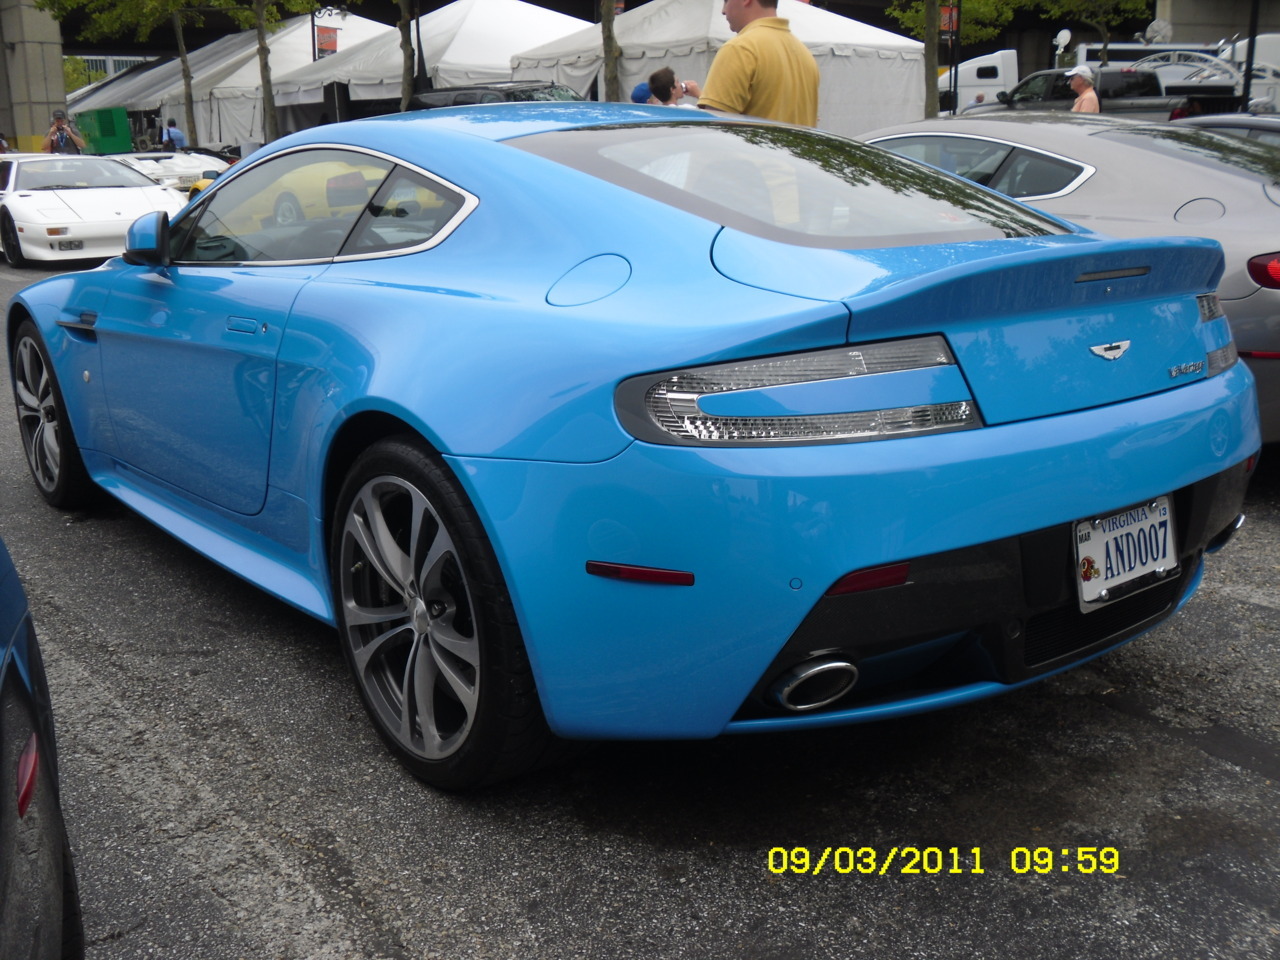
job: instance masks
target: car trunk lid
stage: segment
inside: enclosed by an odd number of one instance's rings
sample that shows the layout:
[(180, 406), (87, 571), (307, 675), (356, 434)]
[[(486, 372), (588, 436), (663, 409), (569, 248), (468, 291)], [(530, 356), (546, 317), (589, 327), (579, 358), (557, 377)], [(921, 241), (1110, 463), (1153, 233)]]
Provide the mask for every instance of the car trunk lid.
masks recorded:
[[(849, 252), (843, 299), (851, 313), (848, 341), (863, 342), (936, 333), (945, 335), (986, 423), (995, 424), (1060, 414), (1160, 392), (1204, 377), (1211, 336), (1203, 329), (1197, 296), (1213, 291), (1222, 271), (1222, 252), (1215, 242), (1194, 238), (1124, 241), (1084, 236)], [(829, 251), (800, 250), (806, 260), (824, 260), (827, 271), (792, 262), (779, 243), (767, 259), (755, 257), (753, 270), (744, 254), (759, 241), (730, 238), (726, 232), (717, 242), (714, 259), (722, 272), (746, 282), (802, 296), (834, 292)]]

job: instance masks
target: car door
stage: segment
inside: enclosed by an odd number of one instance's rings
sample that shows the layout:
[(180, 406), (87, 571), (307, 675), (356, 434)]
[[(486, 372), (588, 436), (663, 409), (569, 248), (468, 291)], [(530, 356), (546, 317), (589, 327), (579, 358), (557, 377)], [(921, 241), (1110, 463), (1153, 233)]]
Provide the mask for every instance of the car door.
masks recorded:
[[(365, 152), (330, 149), (298, 149), (257, 163), (210, 190), (206, 199), (175, 222), (170, 242), (171, 264), (164, 267), (130, 266), (123, 271), (93, 328), (100, 346), (104, 386), (118, 459), (136, 470), (240, 515), (256, 513), (265, 502), (276, 386), (276, 357), (293, 303), (302, 287), (327, 267), (393, 163)], [(285, 223), (276, 219), (279, 197), (287, 193), (299, 200)]]

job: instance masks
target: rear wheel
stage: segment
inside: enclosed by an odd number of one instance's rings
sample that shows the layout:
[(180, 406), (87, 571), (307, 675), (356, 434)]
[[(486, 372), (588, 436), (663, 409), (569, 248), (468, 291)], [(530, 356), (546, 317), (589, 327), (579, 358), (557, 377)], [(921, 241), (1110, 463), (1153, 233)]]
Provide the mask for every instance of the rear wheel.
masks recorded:
[(30, 471), (42, 496), (53, 506), (65, 509), (81, 506), (90, 499), (94, 488), (82, 461), (55, 375), (35, 325), (28, 319), (20, 325), (11, 352), (11, 381), (16, 403), (20, 434)]
[(356, 461), (340, 493), (332, 543), (333, 587), (342, 645), (365, 705), (385, 743), (416, 777), (444, 789), (465, 790), (516, 775), (542, 763), (555, 743), (542, 714), (522, 640), (496, 559), (476, 516), (444, 462), (412, 437), (398, 437), (376, 443)]
[(286, 191), (275, 200), (273, 214), (276, 225), (290, 225), (301, 221), (305, 218), (300, 203), (295, 195)]
[(27, 261), (21, 250), (20, 242), (14, 221), (10, 213), (7, 210), (0, 214), (0, 246), (2, 246), (5, 259), (12, 267), (19, 268), (24, 267)]

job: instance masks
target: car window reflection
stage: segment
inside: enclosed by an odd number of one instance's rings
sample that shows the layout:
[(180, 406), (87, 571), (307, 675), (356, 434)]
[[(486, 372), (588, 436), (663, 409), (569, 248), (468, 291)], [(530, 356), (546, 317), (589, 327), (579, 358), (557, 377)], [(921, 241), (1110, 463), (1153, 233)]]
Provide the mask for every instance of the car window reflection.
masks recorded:
[(175, 225), (172, 245), (174, 262), (229, 262), (313, 260), (336, 257), (352, 228), (386, 179), (394, 164), (385, 159), (359, 153), (327, 149), (292, 152), (260, 163), (213, 192), (198, 212)]
[(532, 135), (508, 143), (732, 228), (795, 245), (849, 249), (1043, 235), (1063, 230), (1054, 221), (956, 178), (941, 178), (915, 163), (879, 149), (810, 130), (745, 123), (676, 123), (657, 125), (606, 127)]

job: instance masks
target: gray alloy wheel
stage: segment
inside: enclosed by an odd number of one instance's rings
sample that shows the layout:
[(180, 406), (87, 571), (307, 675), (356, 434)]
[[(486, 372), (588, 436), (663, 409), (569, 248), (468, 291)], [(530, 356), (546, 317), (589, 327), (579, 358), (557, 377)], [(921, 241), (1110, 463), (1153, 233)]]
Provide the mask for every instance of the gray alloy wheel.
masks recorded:
[(88, 499), (93, 489), (79, 453), (56, 379), (34, 324), (25, 320), (19, 327), (11, 352), (11, 379), (17, 410), (19, 430), (30, 471), (42, 496), (54, 507), (75, 508)]
[(368, 480), (357, 493), (345, 517), (341, 559), (342, 606), (354, 671), (379, 722), (405, 753), (428, 761), (442, 760), (456, 752), (471, 731), (477, 712), (482, 675), (480, 645), (474, 615), (474, 603), (454, 540), (428, 497), (409, 480), (385, 474)]
[(277, 197), (274, 205), (273, 214), (276, 225), (290, 225), (301, 221), (305, 219), (299, 200), (292, 193), (286, 192)]
[(524, 645), (498, 563), (478, 518), (444, 460), (415, 438), (407, 435), (378, 441), (352, 465), (337, 501), (330, 549), (335, 615), (343, 649), (370, 717), (387, 746), (414, 775), (437, 787), (461, 791), (513, 776), (554, 759), (559, 740), (552, 735), (542, 714)]
[(0, 214), (0, 244), (3, 248), (4, 256), (9, 265), (18, 268), (24, 267), (27, 261), (21, 250), (20, 242), (12, 216), (7, 210)]

